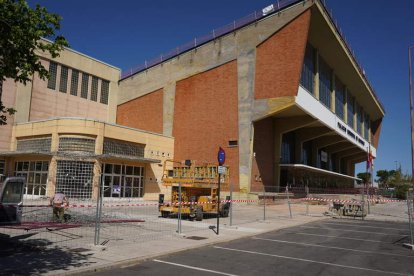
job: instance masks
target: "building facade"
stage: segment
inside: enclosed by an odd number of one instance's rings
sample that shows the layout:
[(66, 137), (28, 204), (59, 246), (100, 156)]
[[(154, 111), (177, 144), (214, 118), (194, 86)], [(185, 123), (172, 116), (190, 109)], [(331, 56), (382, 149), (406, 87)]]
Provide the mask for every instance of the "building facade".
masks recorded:
[[(340, 187), (354, 187), (355, 164), (366, 160), (369, 152), (376, 156), (384, 109), (323, 4), (319, 0), (289, 1), (282, 8), (269, 7), (260, 14), (229, 31), (224, 32), (139, 70), (121, 77), (118, 69), (71, 50), (65, 50), (59, 59), (41, 58), (52, 75), (48, 81), (39, 80), (37, 76), (26, 86), (7, 81), (5, 85), (5, 106), (14, 106), (18, 111), (9, 121), (9, 126), (1, 127), (0, 148), (0, 169), (6, 174), (31, 174), (41, 179), (27, 187), (27, 194), (50, 195), (57, 188), (81, 190), (85, 197), (94, 197), (102, 186), (107, 197), (140, 197), (155, 198), (164, 189), (160, 180), (162, 176), (162, 162), (167, 159), (217, 162), (217, 151), (220, 146), (226, 150), (226, 164), (231, 168), (230, 182), (236, 192), (249, 196), (267, 189), (277, 192), (287, 186)], [(77, 181), (70, 180), (70, 175), (87, 172), (91, 189), (86, 192)], [(30, 148), (31, 143), (45, 149), (41, 154)], [(69, 173), (72, 160), (75, 168)], [(79, 176), (84, 184), (86, 178)]]

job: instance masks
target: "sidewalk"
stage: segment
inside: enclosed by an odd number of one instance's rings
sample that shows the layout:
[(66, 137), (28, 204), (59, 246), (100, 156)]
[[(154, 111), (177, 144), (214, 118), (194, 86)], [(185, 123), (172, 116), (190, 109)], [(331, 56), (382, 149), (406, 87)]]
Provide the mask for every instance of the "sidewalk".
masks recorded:
[(328, 218), (321, 215), (319, 216), (297, 216), (291, 219), (290, 218), (267, 221), (260, 221), (243, 224), (243, 226), (220, 226), (220, 235), (216, 235), (212, 230), (204, 231), (201, 233), (196, 233), (196, 238), (203, 238), (196, 241), (189, 236), (177, 234), (171, 237), (163, 237), (159, 239), (150, 241), (146, 241), (139, 244), (121, 240), (116, 243), (116, 245), (104, 246), (84, 245), (90, 250), (77, 253), (84, 256), (84, 264), (80, 263), (75, 266), (70, 266), (45, 273), (45, 275), (58, 275), (79, 274), (83, 272), (98, 271), (114, 267), (131, 265), (143, 260), (152, 258), (163, 255), (218, 243), (237, 239), (256, 235), (262, 233), (286, 228)]

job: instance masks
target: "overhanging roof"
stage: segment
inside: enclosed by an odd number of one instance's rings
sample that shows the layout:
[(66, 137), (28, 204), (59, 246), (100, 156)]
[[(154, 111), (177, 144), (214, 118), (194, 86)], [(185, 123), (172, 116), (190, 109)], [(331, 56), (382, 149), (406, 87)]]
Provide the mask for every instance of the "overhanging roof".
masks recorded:
[(354, 180), (362, 181), (362, 179), (355, 177), (330, 171), (302, 164), (280, 164), (280, 167), (283, 168), (288, 168), (297, 169), (314, 172), (323, 174), (330, 175), (338, 177), (346, 178)]

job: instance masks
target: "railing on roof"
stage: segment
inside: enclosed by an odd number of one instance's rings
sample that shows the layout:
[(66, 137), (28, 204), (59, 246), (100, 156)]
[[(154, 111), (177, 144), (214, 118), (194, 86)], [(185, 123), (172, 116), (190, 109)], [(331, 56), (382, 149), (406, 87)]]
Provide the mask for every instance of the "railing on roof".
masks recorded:
[(179, 55), (186, 52), (198, 47), (211, 41), (226, 34), (230, 33), (262, 18), (268, 15), (279, 11), (295, 3), (300, 2), (304, 0), (277, 0), (274, 4), (269, 6), (274, 8), (270, 8), (268, 12), (264, 12), (263, 10), (256, 11), (240, 19), (234, 21), (222, 27), (212, 30), (209, 34), (196, 38), (192, 41), (191, 41), (157, 57), (142, 64), (123, 73), (122, 71), (121, 80), (166, 61)]
[[(264, 9), (254, 12), (246, 16), (224, 26), (213, 30), (208, 34), (197, 38), (183, 45), (179, 46), (172, 50), (142, 64), (123, 73), (122, 71), (121, 80), (159, 64), (200, 46), (209, 42), (219, 37), (232, 32), (271, 14), (278, 12), (292, 5), (301, 2), (308, 1), (310, 0), (277, 0), (276, 2)], [(360, 73), (366, 81), (374, 96), (383, 110), (385, 110), (369, 81), (367, 76), (356, 56), (353, 50), (352, 50), (336, 20), (333, 19), (332, 11), (328, 9), (325, 0), (321, 1), (321, 2), (331, 22), (335, 27), (348, 51), (356, 64)], [(265, 13), (266, 8), (270, 9)]]

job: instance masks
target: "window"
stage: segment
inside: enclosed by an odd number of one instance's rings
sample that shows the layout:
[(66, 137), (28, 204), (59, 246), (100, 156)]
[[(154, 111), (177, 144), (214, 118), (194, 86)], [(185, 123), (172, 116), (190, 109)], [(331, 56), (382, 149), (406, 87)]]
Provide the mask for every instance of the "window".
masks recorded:
[(305, 165), (312, 165), (312, 140), (311, 140), (303, 143), (302, 152), (302, 163)]
[(330, 67), (324, 62), (322, 58), (320, 58), (319, 61), (319, 79), (320, 83), (319, 92), (319, 96), (320, 100), (326, 107), (331, 108), (331, 91), (332, 87), (331, 78), (332, 71)]
[(295, 145), (295, 137), (294, 132), (290, 132), (282, 135), (281, 155), (281, 163), (284, 164), (290, 164), (294, 163)]
[(362, 124), (363, 120), (362, 113), (363, 115), (362, 106), (361, 108), (358, 104), (357, 107), (357, 113), (356, 111), (357, 118), (357, 122), (356, 120), (357, 126), (357, 133), (361, 135), (362, 135)]
[(352, 128), (354, 128), (354, 116), (355, 112), (354, 105), (354, 101), (352, 96), (348, 91), (347, 98), (347, 121), (348, 125)]
[(103, 80), (102, 79), (101, 86), (101, 95), (100, 102), (104, 104), (108, 104), (109, 87), (109, 81)]
[(33, 139), (21, 139), (17, 140), (17, 146), (16, 150), (22, 152), (50, 152), (51, 150), (51, 143), (52, 139), (50, 138), (35, 138)]
[(83, 73), (82, 76), (81, 94), (81, 97), (85, 99), (89, 98), (88, 97), (88, 87), (89, 79), (89, 75), (85, 73)]
[(76, 96), (77, 96), (78, 91), (78, 87), (79, 71), (72, 69), (71, 86), (70, 94)]
[(93, 174), (94, 162), (75, 161), (63, 160), (57, 160), (56, 183), (56, 190), (62, 190), (65, 195), (70, 199), (72, 198), (87, 199), (92, 197)]
[(0, 160), (0, 182), (4, 180), (3, 179), (5, 178), (6, 169), (5, 171), (5, 162), (4, 160)]
[(25, 177), (26, 181), (25, 194), (30, 195), (34, 195), (39, 196), (46, 195), (46, 189), (48, 176), (49, 162), (47, 161), (19, 161), (15, 163), (15, 175), (18, 176)]
[(343, 120), (344, 120), (344, 114), (345, 94), (345, 88), (341, 81), (337, 78), (336, 77), (335, 84), (335, 112), (338, 117)]
[(369, 125), (370, 119), (368, 114), (366, 113), (365, 112), (364, 119), (364, 138), (369, 141)]
[(301, 80), (301, 84), (306, 90), (312, 94), (314, 94), (314, 48), (309, 44), (308, 43), (305, 52), (304, 63), (302, 69)]
[(128, 198), (133, 197), (142, 197), (144, 193), (144, 167), (136, 166), (130, 166), (114, 164), (102, 164), (103, 178), (103, 193), (104, 197), (124, 197)]
[(118, 140), (105, 139), (104, 141), (103, 150), (103, 154), (116, 155), (129, 156), (144, 157), (144, 150), (145, 146), (141, 144), (138, 144), (129, 142), (117, 141)]
[(229, 142), (228, 140), (228, 145), (229, 147), (233, 147), (238, 146), (238, 140), (230, 140)]
[(57, 63), (53, 62), (50, 62), (49, 67), (49, 76), (47, 88), (55, 90), (56, 88), (57, 70)]
[(68, 67), (64, 66), (61, 66), (61, 73), (60, 78), (59, 91), (65, 93), (67, 92), (68, 73)]
[(92, 78), (91, 96), (91, 98), (92, 101), (97, 101), (98, 91), (98, 78), (94, 76)]
[(58, 150), (59, 152), (63, 152), (94, 153), (95, 151), (95, 140), (90, 138), (68, 137), (60, 137), (59, 140), (59, 146)]

